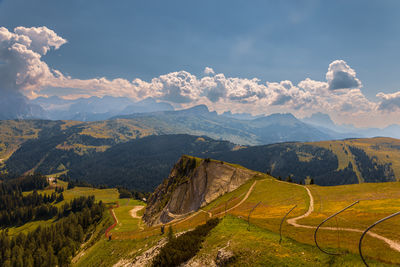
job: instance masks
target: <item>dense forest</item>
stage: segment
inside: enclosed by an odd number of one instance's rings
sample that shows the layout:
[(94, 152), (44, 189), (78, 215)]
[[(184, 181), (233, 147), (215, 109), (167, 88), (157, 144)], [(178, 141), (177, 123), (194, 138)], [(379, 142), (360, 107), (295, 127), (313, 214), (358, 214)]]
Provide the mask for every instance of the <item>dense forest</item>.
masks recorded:
[(121, 186), (139, 191), (151, 191), (163, 181), (168, 175), (173, 166), (183, 154), (196, 155), (202, 157), (207, 153), (211, 153), (222, 151), (229, 151), (235, 146), (231, 143), (226, 141), (218, 141), (205, 137), (201, 137), (186, 135), (166, 135), (162, 136), (152, 136), (130, 141), (126, 143), (116, 145), (104, 152), (84, 157), (78, 162), (72, 165), (68, 174), (72, 177), (94, 183), (106, 184), (110, 186)]
[[(338, 157), (331, 151), (321, 147), (299, 143), (282, 143), (277, 144), (262, 146), (251, 147), (225, 153), (214, 154), (214, 159), (221, 160), (228, 162), (239, 164), (247, 168), (271, 174), (271, 176), (284, 178), (290, 176), (293, 181), (297, 183), (302, 183), (307, 177), (311, 177), (317, 185), (333, 185), (358, 183), (358, 181), (351, 165), (347, 166), (344, 170), (338, 170)], [(306, 160), (302, 160), (300, 155), (311, 155)]]
[[(111, 187), (122, 187), (131, 191), (144, 192), (153, 191), (168, 175), (173, 166), (183, 154), (204, 158), (209, 158), (239, 164), (247, 168), (267, 173), (283, 179), (289, 176), (297, 183), (303, 182), (307, 177), (311, 177), (319, 185), (335, 185), (359, 183), (358, 179), (353, 167), (359, 167), (363, 181), (378, 182), (395, 181), (393, 167), (389, 161), (396, 161), (395, 157), (386, 158), (387, 163), (372, 157), (368, 157), (363, 149), (352, 146), (349, 150), (342, 148), (345, 153), (353, 153), (355, 161), (347, 162), (339, 168), (339, 157), (346, 157), (316, 143), (281, 143), (269, 145), (246, 147), (239, 147), (227, 141), (215, 140), (204, 136), (200, 137), (183, 134), (177, 135), (171, 135), (149, 136), (113, 145), (103, 152), (87, 151), (81, 155), (74, 150), (66, 150), (57, 148), (58, 138), (62, 138), (63, 133), (59, 130), (52, 134), (40, 133), (50, 139), (42, 137), (25, 143), (7, 160), (6, 165), (10, 174), (28, 170), (40, 163), (36, 168), (43, 173), (54, 173), (68, 170), (68, 174), (71, 178), (71, 187), (75, 182), (84, 187), (83, 181), (97, 186), (104, 185)], [(70, 139), (77, 140), (85, 145), (110, 145), (110, 140), (91, 137), (77, 136), (73, 134), (68, 136), (67, 145), (71, 143)], [(35, 155), (43, 156), (42, 161), (37, 159), (33, 162)]]
[[(23, 177), (17, 179), (7, 180), (0, 184), (0, 227), (18, 226), (30, 221), (35, 220), (49, 219), (57, 215), (58, 211), (57, 207), (51, 205), (52, 202), (61, 201), (61, 197), (62, 193), (58, 193), (54, 192), (50, 195), (46, 195), (38, 194), (36, 189), (42, 189), (48, 185), (46, 177), (37, 174), (29, 176)], [(34, 189), (32, 193), (25, 195), (22, 194), (23, 191), (31, 190)]]
[[(80, 246), (89, 236), (96, 224), (102, 219), (105, 208), (103, 202), (96, 203), (94, 196), (83, 196), (64, 203), (59, 209), (54, 204), (64, 200), (63, 195), (63, 190), (57, 187), (50, 195), (44, 194), (39, 194), (37, 190), (45, 188), (48, 184), (46, 177), (36, 174), (29, 176), (23, 177), (16, 179), (7, 180), (0, 182), (0, 266), (67, 266)], [(13, 226), (18, 226), (28, 222), (36, 220), (50, 219), (54, 217), (54, 222), (48, 226), (43, 227), (39, 226), (33, 231), (26, 233), (22, 232), (17, 235), (10, 236), (6, 227)], [(32, 191), (31, 193), (24, 193), (21, 192)]]
[[(73, 202), (78, 205), (68, 204), (68, 210), (64, 205), (64, 211), (69, 215), (60, 219), (49, 226), (43, 227), (40, 226), (35, 230), (26, 234), (22, 232), (16, 236), (8, 236), (6, 231), (0, 232), (0, 265), (3, 266), (65, 266), (69, 265), (72, 257), (80, 247), (81, 243), (86, 239), (86, 234), (90, 228), (97, 224), (102, 218), (105, 207), (101, 202), (94, 204), (94, 197), (90, 197)], [(80, 211), (73, 212), (75, 209)]]
[(73, 178), (72, 183), (76, 179), (81, 182), (86, 181), (93, 185), (106, 184), (112, 187), (121, 186), (139, 191), (151, 191), (168, 176), (169, 171), (182, 154), (188, 154), (202, 157), (206, 153), (230, 151), (235, 145), (226, 141), (219, 141), (206, 137), (201, 137), (186, 135), (174, 135), (152, 136), (137, 139), (124, 143), (114, 145), (104, 152), (98, 153), (86, 150), (85, 154), (80, 155), (71, 150), (56, 149), (56, 145), (62, 142), (73, 143), (78, 141), (86, 145), (110, 145), (110, 140), (78, 136), (67, 134), (56, 128), (52, 134), (42, 131), (40, 138), (25, 142), (6, 162), (8, 173), (17, 175), (29, 170), (38, 165), (36, 171), (43, 173), (55, 173), (60, 171), (58, 167), (63, 166), (69, 170), (68, 175)]
[(392, 164), (390, 163), (383, 164), (378, 162), (377, 158), (375, 157), (370, 158), (365, 152), (365, 151), (354, 146), (349, 146), (350, 151), (355, 157), (357, 164), (359, 170), (360, 170), (361, 174), (364, 178), (365, 182), (377, 182), (382, 181), (382, 177), (386, 177), (387, 181), (396, 181), (395, 177), (392, 167), (391, 169)]

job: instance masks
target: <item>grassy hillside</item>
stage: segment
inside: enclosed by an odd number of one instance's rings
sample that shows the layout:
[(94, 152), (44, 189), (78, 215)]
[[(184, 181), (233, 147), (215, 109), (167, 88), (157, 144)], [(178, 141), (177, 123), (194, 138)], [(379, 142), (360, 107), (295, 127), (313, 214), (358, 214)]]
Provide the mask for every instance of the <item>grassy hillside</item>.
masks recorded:
[[(60, 208), (66, 203), (78, 197), (91, 195), (95, 196), (96, 201), (101, 201), (108, 205), (112, 205), (116, 204), (119, 200), (119, 194), (117, 189), (100, 189), (85, 187), (75, 187), (68, 190), (63, 191), (64, 200), (54, 205)], [(53, 218), (48, 220), (41, 220), (29, 222), (21, 226), (8, 228), (9, 235), (17, 235), (20, 233), (27, 233), (34, 230), (39, 226), (47, 226), (57, 221), (57, 218)], [(54, 192), (54, 188), (45, 189), (36, 191), (40, 194), (45, 194), (49, 195)], [(62, 181), (58, 181), (60, 187), (60, 185), (66, 189), (66, 184)], [(24, 196), (32, 193), (32, 191), (23, 192)]]
[(362, 139), (351, 139), (339, 141), (319, 142), (314, 143), (314, 145), (326, 148), (334, 152), (338, 159), (339, 163), (338, 170), (342, 170), (350, 163), (352, 163), (354, 172), (356, 173), (360, 182), (365, 181), (365, 179), (375, 179), (379, 179), (379, 177), (370, 176), (368, 168), (361, 158), (363, 155), (355, 154), (353, 148), (361, 149), (368, 157), (372, 163), (372, 165), (379, 166), (379, 165), (392, 170), (394, 175), (398, 179), (400, 179), (400, 140), (391, 138), (377, 137), (378, 138)]
[[(206, 238), (199, 253), (191, 260), (204, 265), (211, 265), (210, 261), (216, 258), (218, 250), (225, 248), (231, 250), (236, 257), (233, 266), (262, 266), (269, 265), (292, 266), (363, 266), (358, 254), (358, 242), (362, 231), (375, 221), (400, 210), (400, 182), (380, 183), (368, 183), (338, 186), (323, 186), (313, 185), (305, 187), (300, 185), (279, 181), (267, 175), (260, 173), (256, 177), (234, 191), (222, 196), (199, 210), (186, 216), (185, 218), (177, 219), (166, 225), (166, 229), (171, 226), (175, 232), (186, 231), (206, 222), (211, 217), (225, 217)], [(135, 257), (142, 254), (164, 237), (160, 235), (160, 226), (147, 227), (134, 218), (129, 218), (129, 212), (137, 203), (127, 201), (114, 210), (122, 225), (112, 230), (112, 241), (102, 240), (87, 252), (76, 264), (82, 266), (89, 264), (103, 266), (132, 262)], [(370, 266), (385, 266), (400, 264), (400, 253), (381, 240), (367, 235), (363, 243), (363, 252)], [(400, 244), (400, 235), (397, 230), (400, 226), (399, 218), (394, 218), (374, 228), (374, 233)], [(323, 225), (332, 229), (322, 228), (318, 233), (318, 243), (323, 249), (344, 254), (339, 256), (326, 255), (316, 248), (313, 238), (315, 227), (330, 215), (342, 209), (357, 200), (361, 202)], [(295, 205), (296, 207), (283, 224), (283, 242), (279, 245), (279, 227), (282, 217)], [(310, 214), (301, 219), (296, 219), (297, 227), (290, 221), (308, 212)], [(247, 220), (250, 211), (252, 211), (249, 225)], [(310, 190), (311, 198), (306, 188)], [(108, 257), (103, 255), (113, 255)]]
[(271, 173), (274, 177), (280, 177), (284, 179), (290, 176), (297, 182), (303, 182), (308, 177), (313, 178), (316, 184), (325, 185), (335, 185), (368, 182), (373, 182), (396, 181), (400, 179), (400, 140), (389, 138), (371, 138), (367, 139), (352, 139), (333, 141), (327, 141), (307, 143), (286, 143), (251, 147), (242, 149), (235, 151), (226, 152), (212, 155), (217, 159), (237, 163), (254, 170)]
[[(334, 138), (331, 135), (324, 133), (313, 127), (298, 120), (290, 114), (277, 114), (252, 120), (239, 120), (219, 115), (215, 112), (209, 112), (206, 106), (198, 106), (187, 110), (145, 113), (119, 117), (114, 119), (90, 122), (68, 121), (26, 120), (6, 120), (0, 121), (0, 159), (8, 158), (11, 154), (19, 148), (21, 144), (28, 140), (40, 139), (41, 135), (46, 138), (51, 133), (64, 134), (51, 148), (57, 147), (57, 149), (71, 151), (81, 155), (91, 151), (103, 151), (114, 144), (151, 135), (170, 134), (178, 134), (203, 135), (216, 139), (228, 140), (233, 143), (249, 145), (255, 145), (286, 141), (313, 141)], [(51, 129), (50, 133), (45, 131)]]
[[(230, 250), (236, 255), (236, 259), (228, 266), (350, 266), (365, 266), (356, 254), (350, 253), (340, 257), (330, 256), (322, 253), (314, 246), (298, 242), (290, 238), (285, 238), (282, 244), (279, 244), (279, 234), (257, 226), (252, 226), (250, 231), (246, 230), (248, 226), (246, 220), (234, 216), (228, 215), (211, 233), (203, 243), (203, 247), (193, 260), (197, 262), (207, 263), (211, 259), (215, 259), (220, 249), (224, 247)], [(373, 261), (369, 262), (371, 266), (391, 266), (380, 262)]]
[[(352, 139), (345, 140), (299, 143), (283, 143), (250, 147), (236, 146), (230, 142), (184, 135), (173, 135), (173, 133), (201, 134), (235, 141), (241, 144), (243, 140), (234, 138), (246, 136), (247, 140), (253, 140), (257, 143), (264, 143), (256, 139), (260, 136), (274, 136), (276, 142), (295, 138), (286, 136), (281, 138), (277, 134), (279, 127), (300, 127), (295, 119), (287, 115), (271, 116), (254, 120), (243, 125), (244, 121), (224, 118), (208, 111), (201, 112), (188, 110), (177, 112), (164, 112), (138, 115), (110, 120), (93, 122), (28, 120), (18, 121), (0, 121), (0, 174), (7, 173), (17, 175), (36, 172), (46, 174), (67, 173), (74, 179), (85, 180), (95, 184), (121, 185), (140, 190), (151, 191), (166, 177), (174, 162), (183, 154), (213, 158), (242, 165), (250, 169), (270, 173), (285, 180), (289, 175), (297, 182), (303, 182), (308, 177), (313, 179), (317, 185), (334, 185), (370, 182), (396, 181), (400, 179), (400, 140), (388, 138)], [(294, 134), (299, 132), (289, 131)]]

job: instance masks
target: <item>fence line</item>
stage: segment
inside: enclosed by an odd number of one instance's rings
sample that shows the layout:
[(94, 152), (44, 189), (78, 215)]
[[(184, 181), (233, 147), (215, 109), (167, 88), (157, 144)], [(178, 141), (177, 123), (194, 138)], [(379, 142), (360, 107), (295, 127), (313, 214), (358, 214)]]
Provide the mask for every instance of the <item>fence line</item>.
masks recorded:
[(362, 253), (362, 242), (364, 237), (367, 233), (367, 232), (378, 224), (387, 220), (400, 214), (400, 211), (379, 220), (367, 228), (363, 233), (360, 238), (359, 243), (359, 253), (361, 258), (363, 262), (367, 267), (369, 266), (365, 260)]
[(314, 240), (316, 245), (318, 249), (325, 253), (329, 255), (341, 255), (341, 253), (337, 253), (329, 252), (324, 250), (318, 245), (317, 238), (317, 233), (320, 227), (327, 221), (332, 218), (348, 209), (356, 204), (360, 203), (359, 202), (359, 200), (358, 200), (353, 203), (339, 211), (330, 216), (319, 224), (316, 228), (316, 229), (314, 233)]

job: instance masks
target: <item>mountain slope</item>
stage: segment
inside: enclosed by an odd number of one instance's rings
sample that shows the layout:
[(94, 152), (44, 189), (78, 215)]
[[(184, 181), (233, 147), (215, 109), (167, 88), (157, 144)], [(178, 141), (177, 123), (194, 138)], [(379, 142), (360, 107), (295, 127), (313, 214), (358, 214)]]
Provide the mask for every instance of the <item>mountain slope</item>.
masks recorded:
[(256, 172), (208, 159), (204, 160), (197, 158), (187, 156), (183, 156), (175, 165), (168, 178), (159, 186), (156, 189), (148, 201), (148, 205), (143, 218), (146, 223), (150, 225), (158, 223), (165, 223), (197, 210), (201, 207), (205, 206), (217, 198), (236, 189), (243, 184), (255, 176)]
[[(162, 185), (153, 194), (152, 199), (146, 210), (158, 209), (158, 207), (181, 207), (180, 202), (185, 202), (184, 206), (194, 205), (192, 211), (164, 224), (166, 229), (172, 228), (174, 233), (189, 232), (211, 218), (224, 218), (202, 241), (200, 248), (196, 255), (182, 266), (214, 266), (221, 263), (221, 256), (229, 256), (224, 260), (229, 260), (228, 266), (300, 266), (364, 266), (358, 255), (358, 242), (363, 231), (374, 222), (400, 209), (399, 192), (400, 183), (371, 183), (337, 186), (301, 186), (297, 184), (279, 181), (265, 174), (260, 173), (234, 190), (220, 196), (199, 208), (199, 198), (187, 198), (188, 190), (179, 190), (180, 185), (193, 183), (196, 179), (193, 173), (200, 169), (200, 165), (209, 161), (185, 157), (194, 160), (190, 165), (190, 161), (182, 162), (172, 171), (169, 179)], [(101, 244), (108, 251), (116, 250), (120, 244), (129, 244), (149, 239), (151, 246), (143, 251), (141, 247), (134, 247), (108, 259), (102, 258), (100, 251), (93, 254), (87, 254), (85, 261), (91, 260), (92, 264), (105, 260), (111, 265), (128, 266), (138, 264), (149, 266), (163, 243), (167, 242), (160, 233), (160, 225), (148, 227), (144, 225), (142, 229), (123, 232), (114, 231), (112, 240)], [(389, 266), (400, 263), (400, 237), (398, 232), (399, 222), (395, 219), (391, 219), (374, 228), (371, 234), (366, 236), (363, 243), (363, 252), (370, 266)], [(334, 220), (329, 220), (319, 229), (317, 237), (319, 246), (325, 250), (340, 254), (336, 256), (326, 255), (316, 248), (314, 241), (314, 230), (323, 220), (339, 210), (355, 202), (357, 199), (359, 203), (337, 216)], [(185, 250), (185, 242), (171, 249), (169, 256), (173, 258), (180, 250)], [(281, 225), (282, 219), (291, 208), (294, 209)], [(159, 214), (146, 212), (154, 218), (160, 218)], [(282, 242), (279, 241), (280, 224), (282, 227)], [(213, 161), (219, 166), (230, 164)], [(154, 246), (154, 238), (159, 238), (159, 242)], [(97, 255), (101, 258), (96, 260), (93, 255)], [(235, 168), (245, 169), (235, 164)], [(203, 178), (208, 177), (203, 173)]]
[(235, 147), (231, 142), (213, 140), (207, 137), (201, 137), (186, 135), (164, 135), (162, 136), (151, 136), (131, 141), (121, 144), (115, 146), (102, 153), (85, 156), (81, 158), (71, 166), (69, 173), (71, 177), (97, 184), (106, 184), (112, 186), (121, 185), (143, 191), (151, 191), (167, 177), (170, 170), (182, 154), (188, 154), (202, 156), (223, 151), (229, 151)]
[(288, 141), (314, 141), (334, 139), (336, 133), (328, 134), (320, 131), (316, 128), (302, 122), (290, 114), (275, 114), (250, 120), (241, 120), (220, 115), (215, 112), (209, 112), (208, 107), (204, 105), (200, 105), (189, 109), (177, 111), (172, 111), (149, 113), (120, 116), (118, 118), (130, 119), (141, 123), (149, 127), (154, 124), (165, 133), (182, 133), (194, 135), (205, 135), (215, 139), (221, 139), (230, 141), (237, 144), (248, 145), (254, 145), (265, 144)]
[(282, 177), (284, 180), (288, 175), (294, 180), (298, 182), (303, 182), (308, 177), (313, 179), (315, 183), (322, 185), (331, 185), (348, 184), (366, 182), (376, 182), (395, 181), (400, 179), (400, 140), (389, 138), (372, 138), (368, 139), (354, 139), (305, 143), (286, 143), (251, 147), (229, 152), (221, 153), (213, 155), (214, 158), (242, 165), (248, 168), (263, 172), (271, 173), (274, 177)]
[[(236, 144), (249, 145), (265, 144), (288, 141), (310, 141), (327, 140), (335, 138), (335, 134), (323, 132), (298, 120), (290, 114), (276, 114), (251, 120), (242, 120), (231, 118), (208, 111), (207, 107), (203, 105), (184, 110), (143, 113), (138, 113), (108, 120), (88, 122), (74, 121), (23, 121), (19, 120), (9, 121), (0, 121), (0, 158), (7, 158), (26, 140), (39, 138), (37, 133), (50, 127), (57, 133), (63, 132), (66, 136), (63, 141), (58, 144), (58, 149), (71, 150), (78, 154), (83, 154), (90, 150), (99, 150), (103, 151), (109, 147), (97, 146), (94, 139), (108, 139), (108, 144), (115, 144), (150, 135), (173, 134), (187, 134), (200, 136), (204, 135), (219, 140), (227, 140)], [(169, 108), (162, 103), (156, 103), (149, 100), (137, 103), (130, 107), (131, 111), (142, 112), (156, 109)], [(108, 100), (94, 98), (91, 104), (91, 99), (87, 99), (77, 106), (94, 105), (94, 109), (100, 109), (102, 101)], [(88, 119), (86, 111), (77, 111), (73, 117), (78, 120), (84, 120)], [(20, 138), (21, 134), (13, 130), (33, 132), (37, 134)], [(91, 116), (95, 119), (100, 119), (102, 113), (93, 113)], [(44, 131), (41, 135), (44, 139), (48, 132)], [(125, 100), (112, 99), (118, 103)], [(94, 142), (88, 142), (87, 138), (91, 138)], [(51, 101), (46, 98), (40, 101)], [(6, 134), (13, 131), (16, 133)]]

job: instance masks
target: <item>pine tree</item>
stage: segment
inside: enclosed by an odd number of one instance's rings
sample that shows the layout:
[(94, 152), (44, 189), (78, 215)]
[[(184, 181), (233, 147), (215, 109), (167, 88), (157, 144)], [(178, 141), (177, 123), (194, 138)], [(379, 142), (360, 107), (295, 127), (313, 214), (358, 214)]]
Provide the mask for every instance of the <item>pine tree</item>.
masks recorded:
[(170, 241), (174, 239), (175, 237), (173, 231), (172, 226), (169, 226), (168, 231), (167, 238), (168, 236), (168, 241)]

